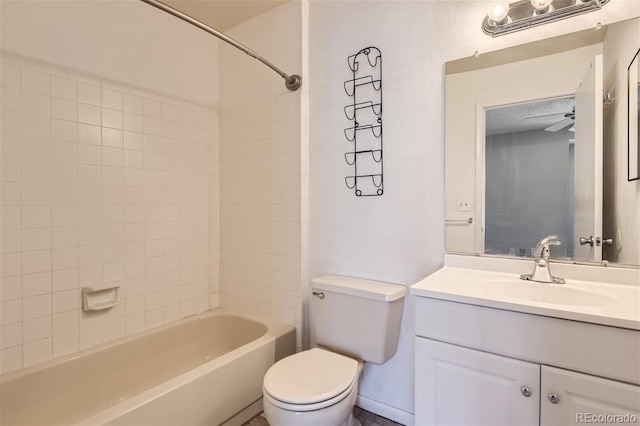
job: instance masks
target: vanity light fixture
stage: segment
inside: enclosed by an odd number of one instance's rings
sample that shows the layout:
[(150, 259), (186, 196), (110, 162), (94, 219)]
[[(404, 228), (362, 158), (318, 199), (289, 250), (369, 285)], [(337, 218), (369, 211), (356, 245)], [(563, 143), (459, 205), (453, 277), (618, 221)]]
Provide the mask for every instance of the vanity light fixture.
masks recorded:
[(532, 27), (571, 17), (580, 14), (598, 10), (611, 0), (519, 0), (511, 3), (507, 0), (497, 0), (492, 2), (487, 15), (482, 22), (482, 29), (485, 34), (495, 37), (526, 29)]
[(552, 12), (554, 10), (553, 1), (554, 0), (531, 0), (531, 4), (534, 9), (534, 16)]
[(488, 17), (494, 25), (501, 25), (508, 22), (509, 17), (508, 15), (509, 11), (510, 5), (508, 0), (494, 0), (491, 4), (488, 10)]

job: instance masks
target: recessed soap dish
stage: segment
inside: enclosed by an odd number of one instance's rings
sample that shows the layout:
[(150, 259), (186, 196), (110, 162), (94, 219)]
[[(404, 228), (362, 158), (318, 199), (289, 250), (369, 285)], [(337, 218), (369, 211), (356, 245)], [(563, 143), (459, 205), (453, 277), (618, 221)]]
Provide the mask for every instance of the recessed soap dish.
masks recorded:
[(82, 307), (83, 311), (97, 311), (111, 308), (119, 304), (119, 286), (115, 286), (113, 287), (95, 290), (91, 288), (85, 287), (82, 288)]

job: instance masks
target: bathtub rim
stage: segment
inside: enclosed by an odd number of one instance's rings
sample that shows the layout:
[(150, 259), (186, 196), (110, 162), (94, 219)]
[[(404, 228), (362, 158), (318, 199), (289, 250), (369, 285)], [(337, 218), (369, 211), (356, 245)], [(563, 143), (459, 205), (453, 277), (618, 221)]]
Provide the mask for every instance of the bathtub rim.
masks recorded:
[(295, 329), (295, 327), (259, 317), (249, 314), (231, 311), (218, 307), (216, 307), (198, 314), (192, 315), (163, 325), (105, 342), (76, 352), (39, 363), (14, 371), (0, 375), (0, 386), (5, 383), (42, 370), (54, 367), (67, 362), (86, 356), (148, 336), (163, 332), (168, 329), (204, 318), (216, 316), (232, 316), (239, 317), (265, 325), (267, 328), (264, 334), (250, 342), (248, 344), (267, 336), (278, 336), (292, 329)]

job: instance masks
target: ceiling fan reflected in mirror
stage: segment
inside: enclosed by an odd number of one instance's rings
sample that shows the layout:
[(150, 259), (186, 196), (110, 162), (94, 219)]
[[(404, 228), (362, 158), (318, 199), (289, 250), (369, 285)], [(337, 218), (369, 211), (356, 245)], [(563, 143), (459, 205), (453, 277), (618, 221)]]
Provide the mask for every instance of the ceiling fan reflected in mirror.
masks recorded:
[(570, 112), (562, 113), (558, 113), (526, 117), (525, 120), (549, 120), (553, 118), (553, 117), (557, 117), (558, 121), (550, 125), (543, 130), (551, 132), (556, 132), (570, 126), (569, 131), (575, 131), (575, 105)]

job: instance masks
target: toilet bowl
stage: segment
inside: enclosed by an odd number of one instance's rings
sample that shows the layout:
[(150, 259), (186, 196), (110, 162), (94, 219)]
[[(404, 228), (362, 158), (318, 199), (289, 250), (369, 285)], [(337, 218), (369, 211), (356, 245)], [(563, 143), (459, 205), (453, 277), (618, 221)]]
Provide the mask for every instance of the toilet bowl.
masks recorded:
[(266, 416), (271, 426), (284, 425), (316, 425), (357, 426), (361, 424), (352, 416), (357, 396), (358, 382), (363, 366), (363, 362), (319, 348), (314, 348), (296, 354), (279, 361), (270, 368), (265, 375), (263, 387), (263, 403)]
[(317, 347), (284, 358), (272, 365), (265, 375), (263, 383), (263, 404), (266, 417), (271, 426), (290, 425), (361, 426), (352, 414), (358, 392), (358, 381), (365, 361), (380, 364), (389, 360), (395, 353), (397, 348), (404, 297), (407, 293), (406, 287), (382, 282), (349, 277), (328, 275), (313, 279), (311, 283), (314, 324)]

